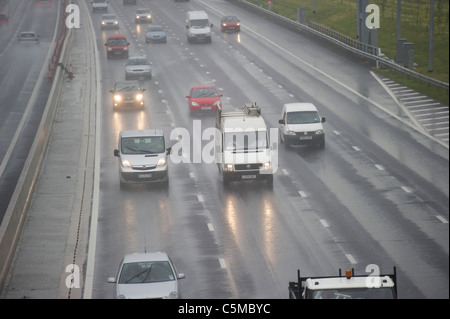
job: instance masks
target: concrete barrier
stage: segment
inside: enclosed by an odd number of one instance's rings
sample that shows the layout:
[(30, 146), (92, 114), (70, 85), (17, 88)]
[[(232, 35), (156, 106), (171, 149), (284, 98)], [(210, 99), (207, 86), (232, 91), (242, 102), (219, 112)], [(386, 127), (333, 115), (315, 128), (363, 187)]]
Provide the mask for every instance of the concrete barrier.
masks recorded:
[[(39, 178), (46, 153), (54, 119), (64, 79), (64, 70), (61, 68), (57, 68), (49, 96), (39, 127), (10, 202), (0, 227), (0, 291), (2, 290), (6, 282), (9, 270), (20, 236), (22, 229), (33, 194), (36, 185)], [(62, 47), (59, 61), (62, 65), (66, 65), (68, 60), (70, 50), (73, 40), (73, 29), (69, 29)]]

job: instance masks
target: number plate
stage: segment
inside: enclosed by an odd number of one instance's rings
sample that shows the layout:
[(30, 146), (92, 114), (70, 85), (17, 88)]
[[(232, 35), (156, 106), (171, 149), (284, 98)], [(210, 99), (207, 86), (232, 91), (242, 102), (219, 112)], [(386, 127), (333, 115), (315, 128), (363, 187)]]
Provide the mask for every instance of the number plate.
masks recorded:
[(242, 175), (242, 179), (255, 179), (256, 177), (256, 175)]
[(311, 140), (312, 138), (312, 136), (302, 136), (301, 135), (300, 140)]
[(138, 178), (151, 178), (152, 176), (152, 174), (148, 173), (150, 174), (140, 174), (139, 173)]
[(201, 107), (202, 110), (211, 110), (211, 107)]

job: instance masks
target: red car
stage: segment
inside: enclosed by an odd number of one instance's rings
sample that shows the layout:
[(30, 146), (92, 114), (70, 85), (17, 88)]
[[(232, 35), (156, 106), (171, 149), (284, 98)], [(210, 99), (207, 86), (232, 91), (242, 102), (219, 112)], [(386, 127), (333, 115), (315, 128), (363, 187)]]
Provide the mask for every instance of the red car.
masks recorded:
[(221, 31), (224, 32), (236, 31), (236, 32), (240, 31), (240, 20), (235, 16), (224, 16), (221, 20)]
[(7, 18), (6, 14), (4, 14), (0, 13), (0, 24), (5, 23), (9, 22), (8, 21), (8, 16)]
[(221, 101), (220, 97), (224, 95), (219, 93), (218, 93), (217, 89), (213, 86), (198, 86), (192, 88), (189, 95), (185, 96), (188, 98), (188, 105), (191, 112), (208, 111), (210, 110), (215, 111), (217, 107), (221, 107)]
[(115, 34), (109, 36), (105, 45), (107, 49), (107, 58), (110, 58), (118, 56), (128, 58), (128, 47), (130, 44), (127, 40), (124, 34)]

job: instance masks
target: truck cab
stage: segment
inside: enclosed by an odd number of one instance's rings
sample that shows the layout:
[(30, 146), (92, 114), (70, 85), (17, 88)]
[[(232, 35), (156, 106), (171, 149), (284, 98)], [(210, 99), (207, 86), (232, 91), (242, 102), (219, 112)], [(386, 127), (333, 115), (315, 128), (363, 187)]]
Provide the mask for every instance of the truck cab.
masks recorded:
[(353, 270), (347, 270), (343, 276), (340, 269), (338, 276), (314, 277), (301, 277), (299, 269), (297, 275), (298, 279), (297, 282), (289, 282), (289, 298), (292, 299), (397, 299), (397, 289), (396, 270), (395, 266), (393, 274), (387, 274), (375, 276), (355, 275)]
[(261, 109), (254, 104), (249, 103), (244, 105), (242, 109), (237, 109), (224, 112), (221, 107), (216, 109), (216, 134), (220, 135), (215, 137), (215, 153), (216, 161), (225, 186), (231, 181), (254, 180), (265, 180), (270, 189), (273, 185), (273, 174), (274, 172), (272, 152), (276, 147), (276, 144), (271, 146), (269, 130), (261, 114)]

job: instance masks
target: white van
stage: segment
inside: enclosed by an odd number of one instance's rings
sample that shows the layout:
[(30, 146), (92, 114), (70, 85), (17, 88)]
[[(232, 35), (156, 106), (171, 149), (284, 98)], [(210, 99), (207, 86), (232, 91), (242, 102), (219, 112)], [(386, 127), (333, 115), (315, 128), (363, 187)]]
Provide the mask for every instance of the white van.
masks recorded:
[(121, 188), (126, 183), (134, 183), (163, 182), (167, 187), (169, 182), (168, 169), (168, 157), (172, 148), (166, 148), (164, 136), (162, 130), (124, 130), (119, 133), (118, 148), (114, 150), (114, 156), (118, 157), (120, 182)]
[(213, 24), (210, 24), (207, 13), (204, 11), (188, 11), (186, 15), (186, 32), (187, 40), (189, 43), (197, 41), (204, 41), (211, 44), (211, 29), (213, 26)]
[(223, 184), (226, 185), (233, 181), (252, 180), (265, 180), (269, 189), (273, 189), (273, 175), (276, 170), (276, 165), (273, 153), (276, 149), (276, 144), (270, 144), (270, 137), (269, 130), (264, 119), (261, 115), (261, 109), (252, 103), (247, 103), (240, 109), (224, 111), (220, 108), (216, 108), (216, 120), (215, 155), (215, 161), (222, 176)]
[(323, 148), (325, 145), (325, 136), (322, 123), (326, 121), (325, 117), (320, 116), (315, 106), (311, 103), (288, 103), (283, 105), (281, 114), (281, 118), (279, 121), (279, 129), (281, 142), (287, 146), (294, 145), (318, 145)]

